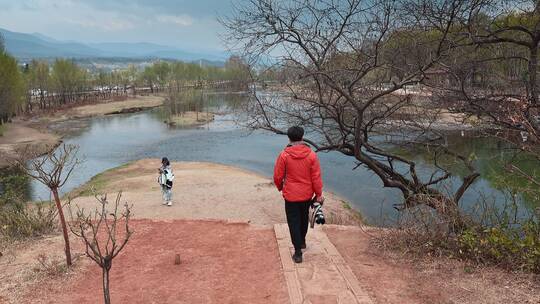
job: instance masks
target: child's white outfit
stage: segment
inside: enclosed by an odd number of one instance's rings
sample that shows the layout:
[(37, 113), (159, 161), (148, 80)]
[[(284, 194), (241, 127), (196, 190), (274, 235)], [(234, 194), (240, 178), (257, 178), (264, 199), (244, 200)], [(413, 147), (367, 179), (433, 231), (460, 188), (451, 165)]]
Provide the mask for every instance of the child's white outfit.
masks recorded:
[(163, 166), (160, 170), (160, 174), (158, 178), (158, 182), (161, 186), (163, 202), (164, 205), (172, 206), (172, 187), (173, 185), (174, 175), (170, 166)]

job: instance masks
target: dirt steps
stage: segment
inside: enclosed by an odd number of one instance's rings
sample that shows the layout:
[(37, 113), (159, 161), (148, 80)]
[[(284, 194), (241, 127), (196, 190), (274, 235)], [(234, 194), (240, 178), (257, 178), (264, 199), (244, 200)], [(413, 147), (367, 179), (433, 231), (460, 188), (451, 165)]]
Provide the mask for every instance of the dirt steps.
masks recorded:
[(304, 252), (304, 262), (296, 265), (292, 260), (293, 249), (290, 239), (290, 235), (286, 224), (274, 224), (274, 230), (278, 245), (280, 257), (289, 294), (290, 304), (297, 304), (335, 303), (340, 304), (368, 304), (375, 303), (361, 287), (356, 277), (341, 255), (330, 241), (324, 231), (319, 227), (309, 230), (307, 237), (307, 248)]

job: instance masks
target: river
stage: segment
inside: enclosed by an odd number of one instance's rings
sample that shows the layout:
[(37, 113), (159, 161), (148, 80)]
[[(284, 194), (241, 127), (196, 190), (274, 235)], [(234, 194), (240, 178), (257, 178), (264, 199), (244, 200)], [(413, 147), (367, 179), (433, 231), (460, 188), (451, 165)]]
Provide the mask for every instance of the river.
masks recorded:
[[(127, 162), (144, 158), (160, 158), (166, 156), (173, 161), (200, 161), (220, 163), (240, 167), (271, 177), (275, 158), (287, 143), (286, 137), (262, 131), (251, 132), (238, 126), (234, 121), (234, 115), (226, 110), (246, 98), (236, 94), (213, 94), (204, 96), (201, 102), (205, 107), (225, 114), (216, 116), (215, 121), (203, 127), (183, 128), (170, 127), (163, 122), (164, 118), (172, 109), (167, 106), (133, 114), (124, 114), (63, 122), (52, 126), (53, 129), (70, 130), (64, 138), (65, 143), (80, 146), (79, 155), (84, 161), (61, 191), (65, 193), (86, 182), (94, 175)], [(400, 202), (401, 198), (397, 190), (383, 188), (377, 176), (362, 167), (353, 170), (355, 163), (352, 158), (336, 152), (319, 154), (324, 176), (325, 189), (337, 193), (368, 220), (371, 224), (386, 225), (395, 220), (397, 213), (391, 205)], [(496, 176), (500, 171), (496, 171), (496, 163), (506, 157), (497, 143), (492, 140), (456, 135), (448, 137), (463, 148), (475, 152), (476, 162), (482, 175), (465, 195), (462, 202), (470, 208), (482, 195), (502, 205), (506, 197)], [(35, 182), (30, 182), (28, 191), (33, 200), (49, 200), (49, 194), (46, 188)], [(523, 213), (538, 204), (535, 199), (520, 195), (518, 201)], [(418, 167), (421, 173), (428, 174), (432, 165), (419, 154), (414, 157), (419, 163)]]

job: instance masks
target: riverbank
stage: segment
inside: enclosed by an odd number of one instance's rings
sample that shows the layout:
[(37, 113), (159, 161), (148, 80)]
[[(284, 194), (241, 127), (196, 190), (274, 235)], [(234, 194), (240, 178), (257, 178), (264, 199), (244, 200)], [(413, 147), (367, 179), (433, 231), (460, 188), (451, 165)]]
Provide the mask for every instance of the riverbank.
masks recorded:
[(16, 121), (12, 123), (6, 124), (3, 136), (0, 136), (0, 169), (9, 166), (13, 159), (17, 157), (19, 151), (23, 150), (32, 145), (32, 149), (39, 154), (43, 154), (53, 149), (61, 142), (61, 138), (59, 135), (49, 132), (45, 129), (38, 129), (30, 123), (25, 121)]
[[(239, 221), (266, 225), (286, 222), (283, 210), (283, 200), (280, 193), (276, 190), (271, 180), (255, 173), (234, 167), (214, 163), (194, 162), (175, 162), (171, 163), (175, 177), (173, 192), (173, 207), (168, 207), (161, 205), (161, 191), (156, 179), (156, 173), (160, 165), (160, 159), (144, 159), (100, 173), (87, 183), (64, 196), (72, 198), (72, 204), (86, 207), (95, 205), (94, 191), (98, 193), (115, 193), (122, 191), (123, 199), (133, 205), (133, 213), (135, 218), (140, 218), (161, 220), (166, 219), (215, 219)], [(335, 194), (326, 193), (325, 211), (329, 223), (352, 225), (360, 224), (360, 216), (345, 204), (343, 200)]]
[(76, 105), (72, 107), (63, 108), (52, 111), (42, 112), (29, 116), (22, 117), (21, 119), (29, 122), (38, 127), (48, 126), (48, 124), (65, 121), (107, 115), (130, 113), (138, 112), (156, 107), (162, 106), (165, 100), (165, 97), (159, 96), (148, 95), (146, 96), (132, 96), (124, 100), (107, 100), (102, 102), (83, 105)]
[[(319, 299), (325, 303), (337, 303), (338, 294), (329, 294), (328, 290), (345, 287), (340, 279), (320, 269), (322, 265), (335, 269), (332, 261), (348, 274), (347, 281), (357, 280), (357, 286), (373, 301), (365, 303), (534, 303), (540, 294), (537, 280), (533, 275), (506, 272), (496, 268), (472, 266), (467, 263), (442, 257), (418, 257), (414, 259), (401, 253), (389, 252), (371, 243), (383, 230), (369, 227), (359, 227), (360, 219), (336, 196), (327, 192), (325, 210), (330, 222), (354, 226), (317, 225), (309, 234), (304, 264), (294, 265), (280, 246), (291, 241), (275, 234), (276, 225), (286, 222), (281, 197), (270, 180), (250, 171), (213, 163), (193, 162), (176, 162), (172, 164), (175, 175), (173, 207), (161, 206), (160, 188), (155, 179), (160, 159), (143, 159), (103, 172), (84, 185), (70, 193), (72, 203), (91, 211), (95, 205), (92, 188), (113, 198), (117, 191), (123, 190), (122, 201), (133, 205), (133, 238), (114, 262), (112, 273), (112, 298), (120, 302), (141, 303), (172, 300), (189, 303), (216, 303), (224, 300), (236, 303), (287, 303), (287, 290), (291, 297), (289, 282), (291, 271), (295, 273), (293, 280), (301, 286), (300, 291), (307, 300)], [(0, 258), (0, 303), (84, 303), (94, 303), (100, 300), (100, 269), (84, 256), (84, 245), (72, 235), (72, 251), (77, 260), (71, 271), (62, 266), (62, 239), (60, 235), (52, 235), (0, 250), (4, 253)], [(180, 265), (173, 264), (177, 253), (181, 259)], [(45, 257), (45, 263), (37, 261), (39, 256)], [(353, 219), (345, 220), (347, 214)], [(142, 293), (133, 293), (134, 288)]]
[(57, 110), (53, 112), (39, 112), (31, 116), (18, 117), (11, 123), (4, 125), (3, 130), (3, 136), (0, 136), (0, 169), (9, 166), (10, 160), (17, 156), (17, 151), (26, 149), (29, 145), (40, 154), (46, 153), (61, 143), (61, 139), (64, 134), (61, 132), (54, 132), (49, 127), (51, 124), (63, 121), (74, 120), (98, 116), (138, 112), (163, 105), (165, 98), (160, 96), (139, 96), (129, 98), (123, 101), (108, 101), (92, 104)]
[[(122, 201), (133, 205), (132, 209), (135, 238), (128, 246), (133, 251), (120, 258), (126, 266), (115, 266), (121, 276), (149, 289), (148, 281), (137, 281), (137, 276), (131, 276), (130, 267), (142, 268), (131, 264), (134, 260), (155, 261), (146, 258), (149, 248), (142, 250), (138, 243), (147, 245), (154, 241), (153, 248), (163, 247), (160, 251), (156, 274), (170, 268), (167, 258), (179, 252), (190, 270), (176, 273), (176, 280), (183, 293), (177, 293), (183, 297), (208, 297), (201, 290), (215, 288), (217, 282), (207, 280), (207, 273), (200, 270), (201, 265), (218, 270), (215, 278), (226, 277), (233, 272), (234, 279), (219, 280), (219, 284), (225, 284), (220, 297), (242, 296), (240, 303), (284, 303), (285, 282), (283, 281), (273, 229), (273, 224), (286, 222), (281, 195), (269, 179), (249, 171), (229, 166), (212, 163), (194, 162), (175, 162), (171, 163), (175, 176), (173, 191), (173, 207), (161, 205), (160, 187), (156, 180), (160, 159), (143, 159), (101, 173), (85, 184), (64, 197), (64, 201), (71, 197), (71, 205), (91, 210), (97, 204), (93, 193), (108, 193), (112, 199), (118, 191), (122, 191)], [(77, 297), (81, 297), (82, 303), (92, 303), (99, 296), (99, 281), (91, 280), (84, 276), (99, 274), (95, 266), (88, 259), (78, 258), (75, 267), (68, 272), (64, 267), (54, 268), (51, 275), (36, 258), (41, 255), (47, 256), (47, 265), (57, 265), (62, 263), (62, 238), (57, 234), (1, 248), (0, 279), (3, 283), (0, 289), (0, 303), (34, 303), (35, 297), (39, 292), (38, 304), (56, 294), (49, 291), (65, 284), (88, 291), (87, 285), (97, 286), (91, 294), (79, 290)], [(328, 223), (357, 225), (361, 223), (360, 218), (356, 212), (347, 207), (339, 197), (331, 193), (326, 193), (325, 211)], [(81, 258), (84, 254), (84, 246), (71, 234), (73, 256)], [(265, 284), (247, 294), (242, 287), (254, 280)], [(71, 303), (76, 295), (67, 292), (59, 303)], [(210, 258), (204, 263), (191, 263), (205, 255)], [(262, 298), (257, 290), (264, 287), (267, 291)], [(197, 277), (183, 277), (190, 271)], [(269, 281), (262, 280), (261, 272), (268, 277)], [(165, 234), (156, 239), (156, 233)], [(243, 301), (251, 297), (258, 300)], [(116, 277), (112, 281), (124, 280)], [(208, 303), (203, 300), (194, 303)], [(133, 295), (125, 291), (128, 297)], [(265, 259), (262, 264), (259, 258)], [(185, 286), (193, 286), (191, 290)]]

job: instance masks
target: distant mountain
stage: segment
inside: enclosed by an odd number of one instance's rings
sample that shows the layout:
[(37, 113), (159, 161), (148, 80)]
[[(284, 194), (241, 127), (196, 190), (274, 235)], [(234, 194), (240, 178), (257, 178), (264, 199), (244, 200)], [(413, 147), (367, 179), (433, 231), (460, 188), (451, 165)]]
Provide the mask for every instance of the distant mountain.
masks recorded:
[[(32, 33), (31, 35), (41, 39), (42, 40), (53, 43), (56, 43), (61, 42), (57, 40), (52, 38), (36, 32), (37, 33)], [(2, 30), (0, 27), (0, 31)]]
[(115, 57), (150, 57), (188, 61), (193, 61), (202, 59), (206, 60), (221, 61), (226, 59), (224, 55), (217, 55), (201, 53), (188, 52), (173, 47), (160, 45), (149, 43), (97, 43), (95, 44), (89, 44), (89, 46), (100, 50)]
[(9, 31), (0, 28), (0, 33), (5, 37), (6, 47), (8, 52), (19, 59), (50, 58), (64, 57), (81, 59), (82, 58), (155, 58), (189, 61), (196, 61), (203, 60), (206, 64), (217, 65), (222, 65), (226, 58), (226, 54), (212, 54), (189, 52), (178, 49), (174, 47), (160, 45), (149, 43), (97, 43), (87, 44), (70, 41), (60, 41), (38, 33), (28, 34)]
[(79, 43), (63, 42), (55, 42), (44, 40), (41, 38), (32, 34), (18, 33), (0, 29), (0, 33), (4, 36), (7, 51), (14, 56), (20, 58), (39, 58), (62, 57), (86, 57), (99, 56), (101, 51)]

